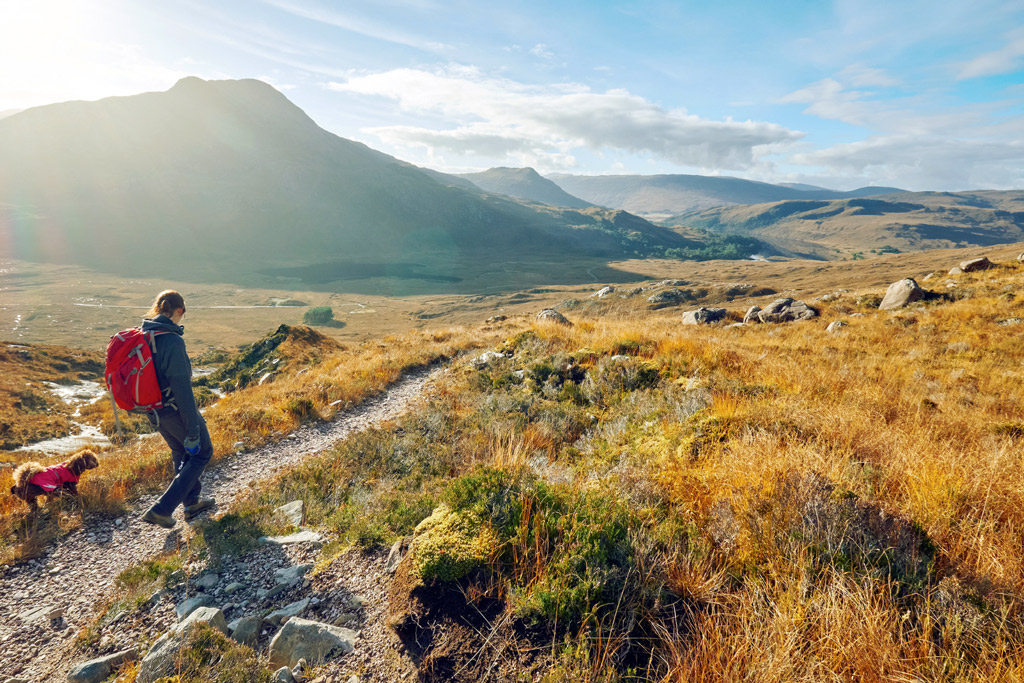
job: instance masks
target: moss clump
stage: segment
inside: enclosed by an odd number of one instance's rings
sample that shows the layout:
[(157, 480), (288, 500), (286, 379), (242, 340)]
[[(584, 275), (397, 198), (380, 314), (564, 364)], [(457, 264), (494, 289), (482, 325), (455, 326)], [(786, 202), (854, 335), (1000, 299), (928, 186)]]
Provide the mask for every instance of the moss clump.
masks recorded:
[(485, 563), (490, 557), (497, 544), (497, 539), (491, 531), (470, 513), (452, 511), (447, 505), (443, 504), (417, 526), (411, 547), (416, 574), (425, 580), (454, 581), (466, 576), (469, 572)]

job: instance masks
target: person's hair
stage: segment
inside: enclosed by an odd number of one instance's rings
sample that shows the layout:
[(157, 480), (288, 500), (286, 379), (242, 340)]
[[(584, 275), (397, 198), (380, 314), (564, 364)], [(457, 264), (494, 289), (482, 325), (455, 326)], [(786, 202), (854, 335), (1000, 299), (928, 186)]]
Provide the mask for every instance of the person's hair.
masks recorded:
[(184, 300), (181, 294), (174, 290), (166, 290), (158, 294), (149, 313), (149, 317), (153, 318), (160, 315), (171, 317), (176, 309), (185, 308)]

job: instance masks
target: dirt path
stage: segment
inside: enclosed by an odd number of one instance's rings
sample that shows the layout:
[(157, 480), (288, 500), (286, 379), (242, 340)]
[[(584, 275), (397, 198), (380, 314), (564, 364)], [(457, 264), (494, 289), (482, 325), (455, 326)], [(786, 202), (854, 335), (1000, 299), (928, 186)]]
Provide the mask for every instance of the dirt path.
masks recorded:
[[(135, 501), (127, 514), (115, 520), (87, 520), (82, 529), (62, 540), (43, 557), (15, 567), (0, 569), (0, 680), (9, 675), (32, 680), (62, 680), (73, 662), (64, 656), (81, 627), (89, 622), (96, 608), (111, 589), (114, 578), (125, 569), (183, 541), (190, 527), (180, 521), (181, 509), (177, 510), (178, 525), (173, 532), (141, 522), (141, 515), (156, 499), (154, 494)], [(443, 370), (435, 368), (417, 371), (396, 382), (384, 394), (337, 416), (329, 423), (303, 427), (285, 439), (253, 451), (222, 459), (208, 468), (203, 478), (204, 494), (211, 493), (217, 498), (220, 511), (228, 508), (236, 496), (251, 484), (326, 448), (349, 435), (395, 417), (406, 411), (426, 390), (428, 383)], [(44, 616), (30, 616), (31, 609), (44, 606), (64, 608), (64, 620), (56, 627)]]

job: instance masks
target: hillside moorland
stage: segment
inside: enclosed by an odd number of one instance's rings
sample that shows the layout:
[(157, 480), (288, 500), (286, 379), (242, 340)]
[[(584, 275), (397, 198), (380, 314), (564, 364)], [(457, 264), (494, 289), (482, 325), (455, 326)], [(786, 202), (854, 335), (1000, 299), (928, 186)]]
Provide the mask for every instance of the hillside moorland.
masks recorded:
[[(290, 336), (289, 364), (271, 384), (241, 383), (206, 411), (220, 458), (243, 457), (232, 444), (271, 441), (303, 423), (331, 418), (342, 407), (380, 390), (407, 368), (443, 360), (450, 364), (424, 403), (398, 420), (361, 432), (256, 485), (236, 506), (194, 526), (194, 538), (155, 564), (135, 570), (163, 582), (168, 566), (223, 571), (260, 550), (256, 538), (283, 531), (276, 507), (302, 499), (307, 525), (331, 539), (315, 559), (317, 575), (398, 543), (406, 551), (387, 587), (386, 626), (398, 654), (423, 680), (884, 681), (1017, 681), (1024, 675), (1024, 534), (1024, 413), (1021, 408), (1024, 263), (1008, 258), (981, 272), (946, 275), (952, 261), (920, 281), (933, 295), (896, 311), (878, 310), (884, 288), (823, 291), (812, 301), (818, 317), (796, 323), (735, 325), (750, 303), (766, 304), (774, 295), (734, 297), (720, 325), (680, 325), (679, 308), (655, 309), (615, 292), (566, 311), (570, 325), (517, 316), (473, 328), (420, 332), (341, 347), (300, 330)], [(4, 557), (9, 562), (30, 556), (89, 516), (118, 513), (133, 488), (161, 486), (161, 448), (142, 440), (102, 454), (98, 474), (84, 481), (81, 507), (34, 520), (12, 503), (1, 507)], [(178, 680), (269, 680), (266, 634), (250, 650), (209, 629), (198, 631), (181, 660)], [(156, 584), (123, 579), (79, 640), (78, 660), (96, 656), (104, 639), (153, 607), (122, 593), (130, 583), (140, 596)], [(366, 673), (352, 655), (315, 670), (326, 678)], [(103, 616), (117, 604), (117, 619)]]

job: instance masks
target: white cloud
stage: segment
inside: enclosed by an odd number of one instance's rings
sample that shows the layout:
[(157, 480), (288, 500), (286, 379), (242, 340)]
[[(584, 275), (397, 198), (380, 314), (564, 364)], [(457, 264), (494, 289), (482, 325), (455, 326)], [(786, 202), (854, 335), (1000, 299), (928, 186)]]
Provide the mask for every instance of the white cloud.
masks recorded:
[(333, 9), (307, 7), (285, 0), (263, 0), (268, 4), (290, 14), (383, 41), (407, 46), (431, 52), (442, 52), (449, 48), (442, 43), (432, 41), (394, 29), (388, 24), (384, 24), (350, 14), (345, 14)]
[(1011, 32), (1005, 45), (999, 49), (982, 54), (962, 65), (957, 76), (959, 80), (1011, 73), (1024, 67), (1024, 27)]
[(838, 75), (838, 80), (856, 87), (892, 87), (900, 85), (900, 81), (890, 76), (882, 69), (867, 66), (862, 63), (846, 66)]
[(548, 48), (548, 46), (542, 43), (539, 43), (529, 50), (530, 54), (543, 59), (551, 59), (554, 57), (554, 53)]
[[(874, 184), (899, 185), (909, 189), (933, 189), (937, 187), (956, 189), (983, 187), (994, 189), (1020, 188), (1024, 182), (1024, 143), (1016, 141), (953, 139), (906, 135), (874, 136), (861, 141), (836, 145), (827, 149), (795, 154), (790, 161), (798, 165), (822, 168), (834, 176), (859, 178)], [(914, 183), (911, 187), (906, 186), (907, 181)]]
[(400, 69), (352, 78), (328, 85), (332, 90), (395, 100), (403, 111), (421, 114), (439, 114), (450, 122), (448, 131), (408, 126), (375, 127), (371, 132), (390, 142), (446, 150), (459, 154), (479, 153), (482, 149), (501, 150), (508, 155), (528, 151), (543, 158), (562, 159), (574, 149), (619, 150), (703, 169), (742, 169), (754, 164), (757, 147), (799, 139), (803, 134), (772, 123), (748, 121), (710, 121), (688, 113), (683, 109), (665, 109), (623, 89), (595, 92), (581, 84), (528, 85), (508, 79), (489, 77), (472, 67), (454, 66), (434, 71)]

